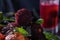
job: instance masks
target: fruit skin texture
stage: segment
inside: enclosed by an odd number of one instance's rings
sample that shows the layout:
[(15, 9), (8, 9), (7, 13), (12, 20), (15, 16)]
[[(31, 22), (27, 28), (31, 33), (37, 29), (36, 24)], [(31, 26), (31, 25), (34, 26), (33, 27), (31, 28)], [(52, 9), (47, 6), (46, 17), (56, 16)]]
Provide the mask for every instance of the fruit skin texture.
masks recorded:
[[(25, 37), (21, 34), (17, 32), (13, 33), (15, 34), (9, 35), (5, 38), (8, 40), (27, 40), (29, 39)], [(9, 39), (9, 37), (10, 37), (10, 38)]]
[(4, 35), (0, 33), (0, 40), (5, 40), (5, 35)]
[(29, 26), (31, 24), (32, 20), (33, 17), (31, 12), (24, 8), (19, 10), (18, 10), (16, 14), (15, 15), (15, 22), (20, 25), (25, 26)]
[(16, 35), (16, 40), (25, 40), (25, 37), (21, 34), (16, 32), (16, 33), (13, 34)]
[(25, 36), (20, 33), (17, 32), (13, 35), (16, 35), (16, 40), (29, 40), (27, 37), (23, 37)]

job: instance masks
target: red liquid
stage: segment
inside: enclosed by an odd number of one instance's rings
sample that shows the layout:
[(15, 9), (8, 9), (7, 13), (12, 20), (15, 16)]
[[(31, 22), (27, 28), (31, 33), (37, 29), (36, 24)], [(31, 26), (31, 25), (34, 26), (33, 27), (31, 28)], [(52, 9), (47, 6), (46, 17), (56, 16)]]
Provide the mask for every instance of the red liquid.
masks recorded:
[(58, 22), (58, 5), (40, 5), (40, 17), (44, 19), (44, 23), (42, 24), (44, 28), (50, 28), (48, 29), (52, 28), (55, 28), (57, 26)]

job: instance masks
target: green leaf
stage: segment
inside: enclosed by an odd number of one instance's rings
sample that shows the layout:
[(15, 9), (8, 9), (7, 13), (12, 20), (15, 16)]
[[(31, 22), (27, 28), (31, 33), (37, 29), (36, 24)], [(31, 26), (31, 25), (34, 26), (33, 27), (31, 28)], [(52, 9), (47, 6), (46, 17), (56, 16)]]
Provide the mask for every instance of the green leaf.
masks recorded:
[(48, 40), (53, 40), (51, 39), (58, 40), (60, 39), (55, 35), (51, 33), (47, 32), (44, 32), (44, 34)]
[(18, 28), (17, 26), (16, 31), (18, 32), (24, 35), (24, 36), (28, 36), (29, 34), (25, 29), (21, 28)]
[(3, 19), (3, 20), (12, 21), (16, 21), (11, 18), (8, 18), (4, 16)]
[(37, 24), (41, 24), (45, 21), (41, 18), (37, 20), (36, 22)]

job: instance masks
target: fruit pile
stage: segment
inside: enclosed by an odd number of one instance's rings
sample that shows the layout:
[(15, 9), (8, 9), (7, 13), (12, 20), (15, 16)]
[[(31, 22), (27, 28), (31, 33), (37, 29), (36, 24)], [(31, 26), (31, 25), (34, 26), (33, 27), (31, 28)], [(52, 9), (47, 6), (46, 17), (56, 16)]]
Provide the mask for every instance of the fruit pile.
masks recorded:
[[(3, 27), (4, 26), (0, 26), (0, 40), (28, 40), (28, 39), (27, 35), (28, 37), (28, 32), (25, 30), (23, 26), (25, 26), (25, 29), (28, 25), (29, 27), (32, 21), (32, 14), (26, 9), (20, 9), (22, 10), (18, 10), (15, 15), (15, 22), (9, 23), (10, 22), (5, 21), (0, 23), (4, 23), (5, 24), (7, 22), (7, 25)], [(22, 25), (23, 28), (21, 28)]]
[[(4, 22), (4, 23), (7, 22), (7, 25), (3, 26), (0, 26), (0, 40), (47, 40), (44, 34), (43, 33), (43, 29), (42, 29), (40, 24), (44, 23), (43, 22), (43, 19), (36, 20), (35, 22), (32, 21), (34, 17), (33, 15), (32, 17), (32, 13), (26, 9), (24, 8), (19, 10), (18, 10), (15, 15), (15, 22), (10, 22), (12, 23), (5, 21)], [(2, 21), (2, 23), (3, 23), (3, 22)]]
[[(1, 29), (0, 29), (0, 40), (33, 40), (34, 39), (34, 36), (33, 36), (34, 33), (35, 32), (35, 34), (37, 34), (35, 37), (38, 37), (38, 40), (41, 38), (42, 38), (42, 40), (43, 40), (44, 36), (42, 35), (43, 33), (39, 31), (43, 31), (41, 30), (42, 28), (40, 27), (40, 24), (38, 22), (41, 22), (41, 21), (38, 21), (33, 23), (32, 21), (34, 17), (32, 16), (32, 13), (26, 9), (24, 8), (17, 11), (15, 14), (15, 22), (11, 22), (10, 24), (9, 22), (5, 21), (4, 22), (7, 22), (7, 25), (3, 27), (0, 27)], [(38, 36), (38, 34), (41, 35), (42, 37)], [(38, 24), (37, 26), (36, 24)], [(35, 30), (35, 31), (34, 30)], [(40, 34), (39, 33), (40, 33)], [(37, 39), (37, 38), (36, 39)]]

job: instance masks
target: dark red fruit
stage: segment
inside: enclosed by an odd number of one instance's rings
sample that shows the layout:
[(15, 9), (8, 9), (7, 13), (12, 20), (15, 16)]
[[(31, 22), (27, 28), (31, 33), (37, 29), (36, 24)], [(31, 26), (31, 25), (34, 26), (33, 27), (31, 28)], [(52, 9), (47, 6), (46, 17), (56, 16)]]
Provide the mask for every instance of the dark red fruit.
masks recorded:
[(31, 30), (32, 32), (31, 31), (32, 36), (32, 40), (48, 40), (44, 37), (46, 36), (43, 34), (43, 30), (39, 24), (34, 24), (36, 23), (32, 24)]
[(4, 35), (0, 33), (0, 40), (5, 40), (5, 35)]
[(20, 11), (19, 9), (15, 15), (16, 23), (20, 25), (25, 26), (30, 25), (32, 21), (32, 13), (26, 9), (21, 9)]

